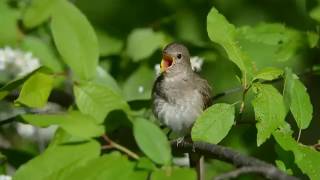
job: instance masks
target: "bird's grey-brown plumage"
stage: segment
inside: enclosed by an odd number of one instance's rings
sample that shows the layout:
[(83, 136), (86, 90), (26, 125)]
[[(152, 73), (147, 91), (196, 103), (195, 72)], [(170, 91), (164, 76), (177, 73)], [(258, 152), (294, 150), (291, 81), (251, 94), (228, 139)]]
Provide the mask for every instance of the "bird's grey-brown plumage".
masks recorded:
[[(163, 51), (163, 59), (161, 63), (162, 72), (155, 82), (153, 88), (152, 93), (153, 111), (156, 117), (164, 124), (178, 134), (182, 136), (188, 135), (190, 132), (193, 124), (197, 118), (205, 109), (211, 105), (211, 89), (206, 80), (202, 78), (192, 70), (189, 52), (187, 48), (180, 44), (173, 43), (166, 46)], [(203, 158), (194, 153), (190, 153), (190, 166), (196, 167), (199, 180), (203, 180), (204, 176)]]
[(154, 84), (152, 93), (153, 111), (155, 115), (162, 123), (166, 125), (175, 132), (183, 136), (189, 133), (194, 122), (204, 109), (211, 105), (211, 89), (206, 80), (202, 78), (192, 70), (189, 52), (182, 44), (172, 43), (165, 47), (163, 51), (163, 56), (169, 56), (174, 59), (173, 63), (158, 77)]

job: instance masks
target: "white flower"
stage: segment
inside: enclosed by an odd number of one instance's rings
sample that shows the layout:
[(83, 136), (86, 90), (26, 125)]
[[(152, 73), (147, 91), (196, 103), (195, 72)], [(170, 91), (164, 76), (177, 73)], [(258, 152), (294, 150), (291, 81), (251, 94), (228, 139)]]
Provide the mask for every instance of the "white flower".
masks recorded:
[(154, 67), (154, 69), (157, 77), (158, 76), (159, 76), (161, 72), (160, 65), (161, 64), (156, 64)]
[(0, 175), (0, 180), (12, 180), (12, 177), (7, 175)]
[(31, 52), (25, 52), (18, 49), (12, 49), (12, 48), (7, 46), (7, 47), (0, 49), (0, 71), (3, 71), (15, 77), (19, 76), (17, 77), (23, 76), (31, 72), (36, 69), (40, 66), (39, 60), (33, 56)]
[(203, 58), (196, 56), (194, 56), (190, 58), (190, 60), (193, 71), (198, 72), (200, 72), (202, 68), (203, 62)]

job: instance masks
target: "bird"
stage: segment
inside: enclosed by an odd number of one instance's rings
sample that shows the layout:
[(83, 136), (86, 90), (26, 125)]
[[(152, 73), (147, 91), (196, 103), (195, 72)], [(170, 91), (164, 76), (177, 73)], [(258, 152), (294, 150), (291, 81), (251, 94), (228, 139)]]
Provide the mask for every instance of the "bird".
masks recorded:
[[(161, 72), (155, 81), (152, 90), (152, 110), (156, 118), (180, 137), (184, 137), (190, 135), (191, 129), (195, 121), (202, 113), (205, 109), (212, 105), (212, 91), (211, 87), (206, 80), (201, 77), (197, 73), (193, 71), (190, 60), (190, 54), (187, 48), (183, 44), (177, 43), (170, 43), (162, 50), (162, 58), (160, 66)], [(198, 179), (201, 179), (199, 173), (198, 171)]]

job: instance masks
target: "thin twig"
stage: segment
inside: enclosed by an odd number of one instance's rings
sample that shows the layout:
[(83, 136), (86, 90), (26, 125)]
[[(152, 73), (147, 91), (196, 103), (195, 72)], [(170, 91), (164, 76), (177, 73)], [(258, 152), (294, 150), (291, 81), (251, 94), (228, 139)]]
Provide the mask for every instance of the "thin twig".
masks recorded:
[(119, 150), (125, 153), (129, 156), (133, 158), (134, 159), (138, 160), (139, 158), (139, 156), (135, 153), (123, 146), (113, 141), (106, 135), (102, 135), (102, 138), (109, 144), (107, 145), (102, 146), (102, 149), (107, 149), (114, 148)]
[(269, 177), (271, 178), (275, 172), (274, 169), (264, 166), (244, 166), (246, 167), (242, 167), (229, 172), (218, 176), (212, 179), (216, 180), (220, 180), (236, 178), (244, 174), (253, 173), (260, 174), (264, 176), (265, 177)]
[(208, 143), (200, 142), (194, 142), (192, 143), (184, 140), (180, 141), (175, 140), (171, 142), (171, 146), (173, 150), (183, 153), (193, 152), (193, 151), (202, 155), (230, 163), (237, 167), (244, 167), (249, 166), (260, 167), (264, 167), (268, 169), (268, 173), (264, 174), (264, 175), (268, 174), (267, 178), (283, 180), (297, 180), (297, 178), (292, 176), (290, 176), (285, 173), (281, 171), (271, 164), (267, 163), (256, 158), (241, 154), (228, 148), (218, 145)]

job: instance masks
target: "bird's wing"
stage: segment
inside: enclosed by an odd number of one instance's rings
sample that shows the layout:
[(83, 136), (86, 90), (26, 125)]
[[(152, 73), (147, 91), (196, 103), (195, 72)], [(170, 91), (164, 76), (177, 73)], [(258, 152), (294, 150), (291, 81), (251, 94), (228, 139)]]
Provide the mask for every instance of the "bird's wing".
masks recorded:
[(197, 84), (197, 87), (196, 87), (199, 91), (202, 97), (202, 100), (204, 105), (203, 109), (205, 109), (211, 106), (212, 104), (212, 89), (210, 85), (208, 84), (207, 80), (204, 79), (197, 75), (196, 76), (196, 81), (198, 82), (194, 84)]

